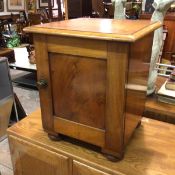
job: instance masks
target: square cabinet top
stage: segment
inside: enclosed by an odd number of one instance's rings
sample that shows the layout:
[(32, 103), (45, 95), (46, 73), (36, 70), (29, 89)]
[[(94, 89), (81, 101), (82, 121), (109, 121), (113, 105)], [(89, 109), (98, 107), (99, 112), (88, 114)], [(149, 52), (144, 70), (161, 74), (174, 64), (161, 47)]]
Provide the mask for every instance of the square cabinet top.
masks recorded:
[(66, 21), (55, 22), (38, 25), (33, 26), (25, 28), (24, 31), (31, 33), (37, 33), (51, 35), (58, 35), (69, 36), (87, 38), (95, 39), (110, 40), (133, 42), (146, 35), (150, 33), (161, 26), (162, 24), (159, 22), (152, 22), (148, 20), (117, 20), (111, 19), (89, 18), (76, 18), (78, 19), (64, 20)]

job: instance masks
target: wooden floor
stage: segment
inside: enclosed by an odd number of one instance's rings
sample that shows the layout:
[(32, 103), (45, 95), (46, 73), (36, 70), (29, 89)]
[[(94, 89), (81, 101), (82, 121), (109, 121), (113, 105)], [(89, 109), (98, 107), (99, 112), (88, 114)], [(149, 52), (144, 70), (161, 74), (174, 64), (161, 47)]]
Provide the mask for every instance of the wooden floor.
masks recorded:
[(10, 155), (9, 148), (8, 140), (6, 139), (0, 142), (0, 169), (1, 175), (13, 175), (12, 166)]

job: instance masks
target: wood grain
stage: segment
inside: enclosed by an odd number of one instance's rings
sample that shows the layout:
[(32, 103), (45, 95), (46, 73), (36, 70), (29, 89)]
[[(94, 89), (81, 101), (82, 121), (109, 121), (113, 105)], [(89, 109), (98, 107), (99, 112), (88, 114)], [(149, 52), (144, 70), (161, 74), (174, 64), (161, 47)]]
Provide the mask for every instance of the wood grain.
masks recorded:
[(54, 122), (54, 130), (58, 133), (63, 134), (67, 136), (81, 140), (98, 146), (103, 147), (105, 142), (105, 131), (101, 129), (96, 128), (81, 124), (77, 123), (78, 122), (73, 122), (69, 120), (66, 120), (61, 118), (55, 117)]
[(107, 45), (105, 41), (101, 41), (93, 40), (88, 39), (85, 41), (79, 38), (69, 37), (61, 37), (63, 36), (57, 37), (53, 36), (49, 36), (47, 39), (48, 45), (48, 51), (52, 53), (56, 53), (73, 55), (90, 57), (93, 58), (106, 59), (107, 57), (107, 53), (106, 49)]
[(152, 97), (148, 98), (147, 99), (145, 109), (147, 111), (153, 112), (157, 114), (160, 114), (170, 116), (170, 117), (175, 119), (175, 109), (174, 105), (168, 104), (161, 102), (157, 101), (156, 97), (154, 98), (155, 97), (150, 98)]
[(106, 110), (105, 125), (106, 133), (105, 137), (106, 143), (105, 141), (105, 146), (103, 149), (104, 152), (112, 153), (113, 151), (113, 155), (117, 154), (117, 157), (122, 157), (124, 152), (123, 148), (124, 140), (123, 142), (124, 137), (123, 132), (124, 134), (124, 129), (125, 109), (125, 105), (126, 89), (125, 89), (127, 82), (128, 60), (129, 49), (129, 45), (127, 43), (123, 43), (109, 42), (108, 45), (108, 50), (107, 71), (107, 80), (106, 103)]
[[(102, 147), (103, 152), (119, 158), (123, 157), (125, 143), (127, 143), (135, 128), (140, 121), (144, 106), (149, 65), (148, 63), (150, 58), (153, 31), (160, 26), (160, 23), (154, 23), (146, 21), (141, 21), (101, 19), (79, 19), (64, 21), (36, 26), (25, 29), (29, 32), (35, 32), (34, 38), (36, 45), (36, 51), (38, 75), (39, 80), (43, 79), (48, 82), (48, 86), (40, 89), (41, 104), (44, 130), (55, 135), (61, 133)], [(134, 114), (127, 117), (125, 113)], [(91, 133), (89, 128), (94, 128)], [(68, 128), (64, 129), (64, 123)], [(101, 130), (104, 132), (95, 132)]]
[(44, 175), (69, 175), (69, 160), (67, 157), (58, 154), (49, 150), (47, 150), (39, 146), (34, 145), (18, 138), (12, 137), (14, 136), (9, 136), (10, 147), (13, 154), (12, 161), (13, 161), (14, 169), (14, 174), (17, 175), (31, 175), (29, 174), (37, 175), (41, 174)]
[(128, 73), (128, 81), (126, 89), (126, 106), (125, 127), (125, 145), (129, 142), (130, 138), (141, 119), (141, 117), (143, 114), (145, 107), (147, 88), (147, 84), (149, 72), (149, 67), (151, 55), (152, 47), (150, 47), (152, 44), (153, 36), (153, 32), (135, 42), (130, 44), (130, 54)]
[(63, 118), (96, 128), (104, 129), (105, 125), (104, 122), (105, 112), (105, 108), (106, 96), (105, 98), (106, 90), (106, 60), (91, 59), (86, 57), (78, 57), (69, 55), (55, 54), (49, 54), (50, 62), (50, 69), (51, 73), (50, 73), (52, 84), (52, 94), (54, 109), (54, 115)]
[[(47, 154), (55, 160), (55, 158), (57, 162), (57, 155), (61, 155), (75, 161), (85, 165), (88, 169), (80, 170), (88, 174), (91, 168), (98, 172), (101, 172), (112, 175), (153, 175), (157, 174), (166, 175), (171, 175), (175, 174), (175, 158), (174, 160), (175, 154), (174, 148), (175, 146), (175, 141), (174, 137), (175, 133), (175, 126), (167, 123), (154, 120), (146, 118), (143, 118), (141, 127), (138, 128), (135, 133), (126, 150), (126, 153), (123, 160), (115, 163), (109, 161), (101, 154), (97, 152), (71, 143), (66, 141), (54, 142), (48, 138), (46, 133), (42, 130), (41, 116), (40, 109), (15, 125), (8, 129), (8, 133), (11, 139), (10, 143), (11, 147), (12, 158), (14, 158), (13, 164), (16, 165), (16, 162), (21, 161), (13, 154), (17, 151), (14, 150), (22, 151), (26, 151), (26, 154), (30, 155), (30, 153), (26, 148), (30, 148), (31, 144), (33, 148), (37, 147), (37, 150), (41, 148), (48, 153), (39, 154), (34, 152), (32, 154), (39, 159), (39, 155), (43, 157)], [(36, 168), (34, 168), (29, 170), (30, 172)], [(54, 154), (50, 154), (51, 151)]]
[(87, 38), (105, 40), (125, 41), (129, 42), (133, 42), (143, 37), (161, 26), (161, 22), (152, 22), (145, 20), (119, 20), (92, 18), (80, 18), (76, 19), (57, 22), (50, 23), (24, 28), (24, 32), (35, 33), (54, 35), (69, 36), (84, 38)]
[(106, 173), (98, 170), (86, 165), (76, 161), (74, 161), (73, 164), (73, 175), (93, 175), (91, 174), (96, 175), (110, 175)]
[(34, 44), (37, 49), (36, 48), (36, 53), (37, 71), (37, 75), (38, 81), (40, 80), (44, 80), (47, 82), (48, 86), (39, 90), (40, 98), (41, 110), (42, 108), (43, 125), (44, 129), (50, 132), (53, 132), (53, 123), (52, 116), (53, 112), (52, 101), (51, 89), (49, 64), (48, 53), (46, 39), (46, 37), (42, 35), (34, 35)]

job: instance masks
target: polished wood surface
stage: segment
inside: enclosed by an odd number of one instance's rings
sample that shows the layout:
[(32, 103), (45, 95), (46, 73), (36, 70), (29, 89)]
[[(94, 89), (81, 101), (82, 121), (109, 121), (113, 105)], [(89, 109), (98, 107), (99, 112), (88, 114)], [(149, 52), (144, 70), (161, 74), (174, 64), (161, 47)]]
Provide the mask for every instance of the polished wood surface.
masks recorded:
[(124, 149), (123, 151), (124, 145), (123, 136), (124, 130), (125, 120), (124, 122), (125, 115), (126, 93), (125, 85), (127, 84), (127, 80), (128, 60), (129, 44), (127, 43), (121, 43), (109, 42), (107, 48), (108, 52), (107, 73), (107, 78), (108, 82), (106, 86), (106, 108), (105, 127), (106, 133), (105, 138), (106, 140), (105, 145), (103, 149), (103, 152), (111, 154), (121, 158), (123, 157)]
[[(51, 134), (62, 134), (99, 146), (105, 154), (119, 158), (123, 157), (125, 148), (134, 130), (140, 122), (144, 108), (147, 82), (149, 70), (149, 62), (151, 53), (151, 49), (153, 34), (153, 30), (159, 26), (159, 23), (150, 24), (149, 22), (135, 22), (124, 20), (117, 21), (98, 19), (78, 19), (67, 21), (48, 24), (44, 27), (50, 26), (47, 35), (43, 34), (34, 33), (34, 40), (36, 51), (36, 56), (38, 75), (38, 83), (40, 85), (40, 94), (43, 123), (44, 130)], [(139, 39), (134, 42), (108, 41), (104, 34), (108, 32), (118, 32), (118, 36), (126, 38)], [(70, 36), (59, 36), (60, 27), (64, 27), (68, 33), (80, 27), (78, 35)], [(83, 32), (90, 29), (95, 39), (86, 38)], [(112, 24), (106, 31), (102, 31), (101, 23), (106, 24), (105, 22)], [(115, 40), (116, 33), (112, 33), (112, 40)], [(52, 32), (55, 31), (56, 25), (58, 29), (54, 35), (54, 37)], [(131, 26), (127, 32), (126, 28), (130, 23)], [(149, 45), (145, 47), (145, 41)], [(25, 30), (30, 31), (32, 27)], [(41, 31), (41, 26), (37, 27)], [(94, 36), (98, 34), (97, 38)], [(89, 28), (85, 28), (87, 25)]]
[[(47, 91), (46, 90), (41, 88), (39, 92), (40, 96), (40, 101), (44, 101), (44, 103), (40, 103), (42, 110), (42, 115), (44, 116), (42, 122), (43, 120), (43, 126), (45, 129), (46, 130), (53, 131), (53, 121), (52, 117), (53, 111), (52, 101), (51, 88), (51, 82), (49, 74), (49, 68), (48, 53), (46, 39), (46, 37), (42, 35), (35, 35), (34, 38), (35, 36), (34, 44), (37, 49), (35, 51), (37, 67), (37, 78), (46, 80), (48, 84)], [(40, 65), (41, 69), (39, 67)]]
[(79, 19), (75, 19), (63, 21), (44, 24), (28, 27), (24, 29), (25, 32), (36, 33), (51, 35), (56, 35), (71, 36), (83, 38), (91, 38), (105, 40), (109, 40), (124, 41), (133, 42), (139, 39), (148, 34), (156, 29), (161, 26), (161, 22), (152, 22), (145, 20), (120, 20), (104, 19), (92, 18), (94, 19), (86, 18), (77, 18)]
[(77, 138), (78, 139), (86, 142), (89, 143), (96, 145), (100, 147), (104, 147), (105, 143), (105, 130), (100, 129), (93, 127), (89, 127), (91, 126), (81, 124), (78, 122), (73, 122), (69, 120), (64, 119), (57, 117), (55, 117), (54, 122), (54, 128), (55, 132), (63, 134), (67, 136), (69, 136), (73, 138)]
[(109, 161), (101, 154), (93, 150), (70, 143), (65, 140), (57, 142), (52, 141), (48, 138), (46, 133), (42, 130), (41, 116), (40, 109), (13, 126), (8, 130), (11, 152), (15, 174), (15, 175), (19, 175), (22, 170), (24, 175), (33, 174), (40, 174), (44, 175), (53, 174), (84, 175), (153, 175), (158, 174), (167, 175), (171, 175), (175, 174), (175, 150), (174, 152), (175, 142), (174, 138), (175, 132), (175, 126), (170, 124), (146, 118), (143, 118), (141, 126), (137, 129), (131, 141), (128, 146), (123, 160), (114, 163)]
[(53, 111), (56, 116), (93, 127), (101, 129), (104, 129), (105, 125), (104, 123), (105, 115), (105, 105), (106, 99), (105, 95), (106, 87), (105, 89), (106, 79), (106, 61), (104, 60), (93, 59), (86, 57), (78, 57), (70, 55), (56, 54), (51, 54), (50, 57), (50, 67), (52, 83), (52, 90), (54, 105), (54, 111)]
[(160, 114), (171, 117), (173, 120), (173, 117), (175, 122), (175, 106), (173, 105), (161, 102), (158, 101), (156, 97), (148, 97), (146, 103), (145, 110), (150, 112), (154, 112), (156, 114)]
[(98, 175), (109, 175), (109, 174), (102, 171), (100, 171), (89, 166), (86, 166), (86, 165), (76, 161), (74, 161), (73, 164), (73, 175), (93, 175), (91, 174)]
[[(69, 55), (80, 56), (84, 56), (92, 58), (106, 59), (107, 57), (107, 52), (106, 50), (107, 44), (105, 41), (88, 39), (87, 38), (86, 42), (80, 38), (69, 37), (59, 36), (59, 41), (61, 42), (58, 42), (58, 38), (54, 36), (50, 36), (47, 38), (48, 44), (47, 42), (48, 47), (48, 51), (52, 53), (59, 53)], [(63, 43), (65, 44), (62, 44)]]
[(129, 141), (131, 135), (137, 126), (140, 120), (143, 113), (145, 107), (146, 95), (147, 87), (147, 83), (149, 72), (149, 64), (151, 56), (152, 47), (150, 47), (152, 44), (153, 37), (153, 33), (150, 34), (137, 41), (131, 45), (130, 59), (128, 71), (128, 75), (126, 91), (126, 97), (127, 95), (126, 102), (126, 106), (125, 127), (125, 131), (124, 144), (126, 145)]
[[(68, 157), (59, 154), (41, 147), (42, 146), (37, 146), (33, 144), (29, 145), (21, 140), (22, 139), (15, 139), (15, 137), (11, 136), (9, 140), (10, 142), (10, 148), (13, 153), (12, 160), (13, 164), (14, 172), (15, 175), (27, 175), (31, 174), (36, 175), (40, 174), (45, 175), (69, 175), (69, 161)], [(18, 160), (18, 161), (15, 160), (19, 159)]]

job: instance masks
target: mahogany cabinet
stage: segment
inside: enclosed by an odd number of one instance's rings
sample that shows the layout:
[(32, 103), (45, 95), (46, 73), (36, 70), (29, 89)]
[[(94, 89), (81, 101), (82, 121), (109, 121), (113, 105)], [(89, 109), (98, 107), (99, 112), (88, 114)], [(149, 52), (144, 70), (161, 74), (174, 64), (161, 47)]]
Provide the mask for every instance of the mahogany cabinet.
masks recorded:
[(124, 149), (134, 130), (140, 122), (141, 116), (144, 109), (149, 68), (149, 62), (151, 53), (152, 41), (154, 30), (161, 26), (160, 22), (154, 23), (147, 21), (139, 21), (103, 19), (97, 19), (81, 18), (77, 19), (50, 23), (25, 28), (26, 32), (33, 33), (36, 52), (38, 83), (40, 95), (43, 127), (45, 131), (52, 135), (62, 134), (100, 147), (103, 153), (119, 158), (123, 158)]

